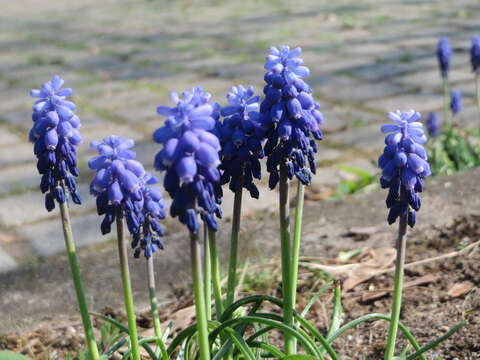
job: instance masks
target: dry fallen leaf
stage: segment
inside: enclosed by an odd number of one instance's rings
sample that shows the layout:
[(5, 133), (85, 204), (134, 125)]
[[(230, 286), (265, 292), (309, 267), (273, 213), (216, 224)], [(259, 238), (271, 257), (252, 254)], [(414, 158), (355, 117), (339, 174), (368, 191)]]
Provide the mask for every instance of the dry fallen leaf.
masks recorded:
[(10, 243), (14, 242), (17, 238), (16, 236), (9, 234), (4, 233), (0, 233), (0, 243)]
[(345, 265), (344, 268), (337, 266), (334, 272), (327, 270), (329, 272), (333, 275), (347, 277), (343, 284), (344, 291), (346, 292), (352, 289), (356, 286), (368, 280), (379, 272), (389, 267), (395, 262), (396, 250), (392, 248), (379, 248), (377, 249), (370, 249), (359, 258), (367, 260), (365, 260), (358, 263)]
[(474, 286), (473, 282), (467, 281), (463, 281), (465, 282), (456, 283), (450, 288), (447, 294), (448, 296), (453, 297), (459, 297), (469, 292)]
[(173, 313), (169, 319), (173, 324), (173, 327), (174, 331), (184, 329), (188, 327), (192, 322), (194, 320), (195, 314), (195, 306), (193, 305), (188, 307), (187, 307)]

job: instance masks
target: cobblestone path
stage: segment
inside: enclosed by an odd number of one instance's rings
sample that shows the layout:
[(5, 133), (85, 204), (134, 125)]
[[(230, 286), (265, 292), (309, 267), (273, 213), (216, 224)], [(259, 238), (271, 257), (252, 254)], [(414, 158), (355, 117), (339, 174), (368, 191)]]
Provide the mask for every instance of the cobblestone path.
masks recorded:
[[(203, 87), (213, 94), (215, 100), (224, 104), (226, 91), (234, 84), (253, 84), (259, 93), (263, 86), (263, 62), (268, 46), (284, 44), (303, 47), (305, 61), (313, 76), (308, 80), (321, 104), (326, 120), (326, 139), (320, 146), (319, 169), (312, 187), (312, 195), (328, 193), (342, 178), (338, 165), (350, 165), (375, 172), (374, 161), (383, 144), (378, 128), (388, 110), (414, 108), (425, 113), (440, 109), (442, 104), (441, 87), (434, 53), (439, 35), (449, 35), (454, 49), (451, 82), (464, 94), (464, 109), (459, 121), (474, 122), (479, 120), (473, 104), (474, 86), (469, 66), (468, 52), (471, 36), (480, 32), (480, 4), (476, 0), (438, 1), (328, 1), (320, 0), (224, 1), (106, 0), (50, 1), (24, 0), (4, 2), (0, 14), (0, 272), (7, 271), (55, 254), (63, 250), (57, 214), (44, 211), (42, 195), (37, 191), (38, 181), (31, 145), (26, 140), (30, 124), (31, 99), (27, 91), (59, 73), (74, 90), (85, 142), (80, 149), (81, 184), (84, 203), (83, 207), (73, 207), (73, 226), (80, 247), (109, 239), (98, 234), (99, 219), (93, 212), (94, 204), (86, 187), (91, 173), (86, 167), (86, 159), (93, 154), (87, 146), (90, 141), (112, 134), (131, 137), (137, 141), (137, 152), (141, 160), (150, 165), (158, 146), (151, 141), (151, 133), (163, 120), (154, 112), (157, 105), (168, 103), (168, 90), (181, 91), (195, 85)], [(262, 190), (262, 201), (247, 201), (248, 211), (275, 207), (276, 195)], [(227, 193), (224, 210), (227, 216), (231, 208), (231, 194)]]

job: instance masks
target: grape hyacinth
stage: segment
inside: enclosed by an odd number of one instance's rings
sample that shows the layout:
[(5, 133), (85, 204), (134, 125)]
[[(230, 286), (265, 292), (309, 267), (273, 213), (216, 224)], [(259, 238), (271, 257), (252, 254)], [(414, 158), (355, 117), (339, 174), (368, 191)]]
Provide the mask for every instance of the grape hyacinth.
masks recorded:
[(417, 121), (421, 118), (421, 114), (413, 110), (402, 112), (398, 110), (394, 112), (389, 112), (388, 117), (396, 123), (381, 126), (382, 133), (389, 133), (385, 139), (385, 146), (383, 154), (379, 157), (378, 164), (382, 171), (382, 175), (380, 179), (381, 187), (390, 189), (385, 203), (389, 209), (388, 220), (389, 224), (393, 224), (399, 216), (407, 216), (407, 221), (410, 227), (415, 226), (416, 212), (420, 209), (421, 201), (418, 193), (422, 192), (424, 183), (423, 179), (431, 174), (426, 151), (422, 145), (427, 140), (423, 130), (423, 125)]
[(450, 66), (450, 61), (452, 53), (452, 49), (449, 41), (447, 37), (443, 36), (439, 39), (437, 50), (437, 56), (440, 70), (441, 74), (444, 79), (448, 78), (448, 74)]
[(427, 125), (427, 131), (429, 136), (433, 138), (435, 138), (440, 137), (442, 124), (440, 119), (436, 113), (432, 112), (428, 114), (426, 125)]
[(139, 258), (141, 251), (147, 259), (155, 252), (159, 249), (163, 250), (164, 246), (161, 238), (165, 234), (159, 220), (166, 218), (164, 210), (165, 204), (163, 197), (158, 187), (149, 185), (158, 184), (158, 179), (147, 172), (142, 178), (142, 201), (134, 203), (134, 207), (132, 210), (135, 214), (140, 226), (133, 224), (128, 225), (133, 237), (131, 246), (135, 249), (134, 253), (134, 257)]
[(319, 127), (324, 121), (322, 113), (318, 110), (321, 105), (313, 99), (311, 89), (303, 79), (309, 76), (309, 69), (302, 65), (304, 60), (300, 58), (301, 48), (292, 49), (288, 46), (283, 45), (278, 48), (271, 46), (264, 68), (269, 71), (263, 76), (267, 84), (264, 89), (265, 98), (260, 105), (261, 121), (267, 132), (268, 139), (264, 149), (267, 156), (267, 170), (270, 174), (269, 185), (272, 190), (279, 181), (279, 165), (284, 163), (288, 171), (288, 176), (291, 180), (294, 174), (303, 184), (308, 185), (311, 180), (311, 174), (316, 172), (315, 154), (317, 150), (316, 140), (322, 140), (322, 134)]
[(90, 186), (91, 193), (97, 197), (97, 210), (99, 215), (105, 215), (101, 228), (103, 234), (110, 233), (111, 225), (115, 219), (115, 205), (122, 205), (129, 231), (133, 238), (131, 247), (135, 249), (134, 256), (138, 258), (142, 250), (145, 257), (149, 258), (153, 252), (165, 248), (161, 239), (164, 233), (159, 221), (165, 218), (163, 197), (159, 189), (151, 185), (158, 183), (158, 179), (146, 171), (141, 163), (135, 160), (136, 154), (131, 149), (134, 145), (134, 141), (116, 136), (106, 137), (102, 142), (92, 142), (90, 146), (100, 154), (89, 161), (89, 167), (97, 172)]
[(29, 133), (29, 139), (34, 145), (34, 153), (37, 157), (37, 169), (42, 176), (40, 187), (42, 193), (46, 193), (45, 200), (45, 206), (48, 211), (55, 209), (55, 199), (61, 204), (66, 201), (67, 195), (64, 190), (63, 182), (73, 202), (77, 204), (81, 204), (75, 179), (78, 175), (76, 152), (76, 146), (81, 143), (82, 139), (78, 130), (81, 124), (78, 116), (74, 112), (77, 106), (66, 98), (74, 94), (71, 88), (62, 88), (64, 80), (58, 76), (54, 76), (51, 81), (44, 83), (40, 90), (34, 89), (30, 91), (30, 95), (38, 100), (34, 102), (32, 117), (33, 125)]
[(242, 187), (248, 190), (253, 198), (259, 198), (259, 190), (253, 182), (254, 178), (261, 179), (261, 167), (259, 159), (264, 157), (263, 145), (264, 139), (264, 131), (259, 121), (258, 104), (259, 96), (254, 96), (253, 86), (249, 86), (246, 90), (242, 85), (238, 86), (233, 86), (227, 95), (227, 99), (229, 104), (221, 109), (221, 115), (225, 117), (223, 122), (217, 125), (217, 131), (222, 145), (221, 156), (221, 164), (220, 168), (222, 171), (221, 184), (229, 183), (229, 188), (234, 192)]
[(173, 200), (170, 210), (172, 217), (178, 216), (181, 223), (185, 224), (192, 233), (197, 233), (199, 228), (197, 214), (200, 213), (202, 219), (211, 230), (217, 231), (217, 224), (215, 216), (221, 217), (220, 207), (222, 192), (220, 185), (219, 159), (220, 143), (218, 138), (213, 132), (217, 125), (219, 114), (219, 104), (209, 102), (211, 95), (200, 88), (194, 88), (183, 93), (181, 97), (173, 91), (169, 96), (175, 105), (174, 107), (161, 106), (157, 108), (158, 115), (166, 116), (165, 124), (154, 132), (153, 137), (156, 142), (162, 144), (163, 148), (156, 156), (154, 162), (156, 169), (160, 171), (165, 171), (164, 186)]
[(470, 51), (470, 56), (472, 68), (472, 71), (476, 73), (477, 75), (480, 71), (480, 36), (476, 36), (472, 37), (472, 43)]
[(459, 91), (456, 90), (451, 92), (451, 96), (450, 107), (451, 110), (453, 115), (455, 115), (457, 114), (461, 111), (462, 107), (462, 100), (460, 91)]

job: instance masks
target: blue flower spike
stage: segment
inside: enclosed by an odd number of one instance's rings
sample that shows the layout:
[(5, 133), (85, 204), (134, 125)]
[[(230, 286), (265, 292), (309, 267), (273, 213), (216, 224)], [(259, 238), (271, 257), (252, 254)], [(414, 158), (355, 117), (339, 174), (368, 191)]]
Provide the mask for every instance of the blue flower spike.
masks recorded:
[(259, 198), (259, 191), (252, 179), (261, 179), (261, 167), (259, 159), (264, 157), (263, 145), (265, 138), (265, 132), (260, 121), (260, 114), (258, 113), (259, 103), (259, 96), (254, 96), (253, 85), (245, 89), (242, 85), (232, 87), (227, 95), (227, 99), (229, 104), (221, 109), (221, 114), (224, 118), (223, 122), (217, 125), (217, 131), (221, 144), (221, 164), (220, 168), (222, 171), (221, 184), (225, 184), (229, 183), (229, 187), (234, 193), (242, 187), (248, 190), (253, 198)]
[(118, 136), (110, 136), (100, 141), (95, 141), (90, 144), (91, 148), (97, 151), (99, 155), (89, 159), (88, 166), (97, 172), (90, 185), (90, 193), (96, 197), (97, 213), (105, 216), (101, 224), (101, 230), (104, 235), (111, 231), (111, 226), (115, 219), (115, 206), (121, 206), (125, 217), (128, 229), (133, 238), (132, 246), (135, 250), (134, 254), (137, 258), (143, 250), (145, 258), (149, 258), (153, 252), (164, 247), (161, 237), (164, 235), (159, 220), (165, 218), (164, 207), (164, 201), (158, 188), (151, 186), (159, 180), (144, 170), (144, 166), (136, 159), (136, 153), (132, 150), (135, 142), (131, 139), (124, 139)]
[(303, 65), (303, 59), (299, 57), (301, 53), (301, 48), (292, 49), (288, 46), (283, 45), (278, 48), (274, 47), (270, 48), (269, 54), (266, 59), (265, 68), (267, 72), (264, 77), (267, 84), (264, 88), (265, 97), (260, 106), (260, 120), (266, 132), (267, 140), (264, 150), (267, 157), (267, 170), (270, 174), (269, 185), (271, 189), (275, 188), (279, 179), (279, 167), (283, 162), (288, 170), (288, 176), (290, 180), (295, 176), (305, 185), (310, 184), (312, 173), (316, 172), (315, 154), (317, 150), (316, 140), (322, 140), (322, 134), (319, 127), (324, 121), (323, 115), (319, 110), (320, 104), (314, 100), (311, 89), (303, 79), (309, 76), (309, 69)]
[[(79, 175), (77, 166), (76, 147), (83, 141), (78, 129), (81, 125), (79, 117), (75, 114), (76, 104), (66, 99), (74, 94), (72, 88), (63, 88), (64, 80), (58, 76), (54, 76), (51, 81), (44, 83), (39, 90), (35, 89), (30, 91), (30, 95), (37, 99), (32, 108), (32, 115), (33, 125), (29, 133), (29, 139), (34, 145), (34, 153), (37, 158), (37, 169), (42, 176), (40, 187), (41, 191), (46, 194), (45, 199), (46, 210), (50, 211), (55, 208), (55, 200), (61, 203), (67, 200), (68, 194), (74, 203), (81, 204), (81, 200), (78, 191), (75, 178)], [(65, 193), (65, 188), (69, 194)]]
[(450, 98), (451, 98), (450, 104), (450, 108), (452, 112), (453, 115), (457, 115), (462, 109), (462, 99), (460, 91), (456, 90), (452, 91), (451, 94)]
[(472, 71), (476, 73), (478, 75), (480, 71), (480, 36), (476, 36), (472, 37), (471, 43), (470, 56)]
[(442, 125), (441, 121), (439, 117), (436, 113), (432, 112), (428, 114), (426, 125), (427, 125), (427, 131), (429, 136), (433, 138), (436, 138), (440, 136), (441, 132)]
[(402, 112), (398, 110), (394, 112), (389, 112), (388, 117), (395, 123), (383, 125), (381, 131), (388, 134), (385, 139), (385, 146), (383, 154), (379, 157), (378, 165), (382, 170), (380, 181), (381, 187), (389, 189), (386, 204), (390, 210), (388, 216), (388, 223), (393, 224), (399, 216), (407, 216), (407, 221), (410, 227), (414, 227), (416, 220), (416, 211), (420, 210), (421, 202), (418, 194), (423, 191), (424, 179), (432, 174), (427, 159), (426, 149), (422, 146), (427, 140), (422, 125), (419, 121), (421, 114), (413, 110)]
[(449, 41), (446, 36), (442, 36), (439, 40), (437, 50), (437, 57), (439, 65), (441, 76), (445, 79), (447, 79), (450, 68), (452, 49)]
[(169, 213), (174, 217), (178, 217), (181, 223), (187, 226), (190, 232), (197, 233), (199, 228), (198, 214), (211, 230), (217, 231), (217, 223), (215, 217), (221, 217), (220, 205), (222, 196), (222, 190), (220, 184), (219, 158), (220, 142), (215, 132), (218, 123), (219, 113), (219, 105), (210, 101), (211, 95), (197, 87), (185, 92), (181, 96), (173, 91), (170, 95), (175, 107), (161, 106), (157, 108), (158, 114), (166, 117), (164, 125), (154, 132), (153, 137), (156, 142), (164, 145), (155, 158), (154, 163), (156, 169), (165, 172), (164, 187), (173, 200)]

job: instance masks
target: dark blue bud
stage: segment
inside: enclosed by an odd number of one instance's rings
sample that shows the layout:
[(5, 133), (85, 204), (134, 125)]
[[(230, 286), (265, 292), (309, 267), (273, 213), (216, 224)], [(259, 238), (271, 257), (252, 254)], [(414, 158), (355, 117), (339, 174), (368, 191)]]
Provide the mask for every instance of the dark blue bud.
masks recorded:
[(55, 207), (55, 202), (54, 195), (51, 193), (47, 193), (45, 197), (45, 206), (48, 212), (52, 211)]

